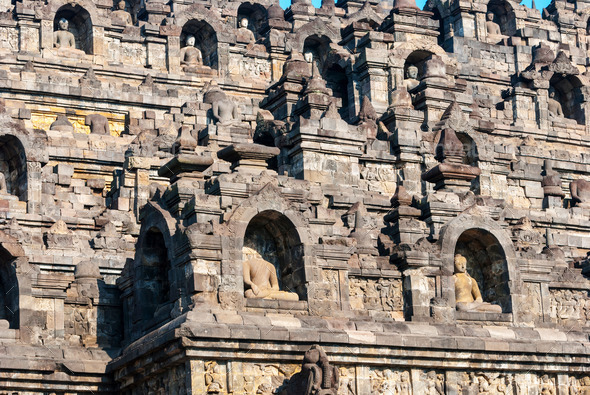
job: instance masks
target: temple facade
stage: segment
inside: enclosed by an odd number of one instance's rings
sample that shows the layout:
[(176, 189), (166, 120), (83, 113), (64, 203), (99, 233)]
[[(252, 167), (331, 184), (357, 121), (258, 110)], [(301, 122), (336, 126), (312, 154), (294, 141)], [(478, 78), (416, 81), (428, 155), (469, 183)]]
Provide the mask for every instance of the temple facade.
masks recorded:
[(130, 0), (0, 0), (0, 223), (0, 394), (23, 394), (432, 395), (573, 395), (590, 394), (590, 1), (555, 0), (540, 13), (513, 0), (429, 0), (423, 11), (411, 0), (324, 0), (318, 9), (308, 0), (296, 0), (284, 11), (275, 0)]

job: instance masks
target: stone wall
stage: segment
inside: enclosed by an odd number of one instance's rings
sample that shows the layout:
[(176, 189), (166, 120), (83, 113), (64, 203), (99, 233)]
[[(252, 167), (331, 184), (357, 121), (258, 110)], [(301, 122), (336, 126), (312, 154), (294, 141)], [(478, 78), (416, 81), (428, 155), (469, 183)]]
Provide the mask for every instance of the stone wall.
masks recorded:
[[(285, 11), (273, 1), (128, 2), (123, 8), (111, 1), (25, 0), (0, 4), (0, 349), (0, 393), (166, 393), (291, 394), (307, 368), (303, 357), (313, 344), (321, 344), (339, 377), (330, 389), (335, 394), (574, 394), (589, 391), (590, 321), (590, 183), (588, 77), (590, 40), (587, 2), (555, 0), (541, 13), (510, 0), (430, 1), (422, 11), (410, 1), (325, 0), (319, 9), (308, 0), (297, 0)], [(466, 257), (466, 270), (483, 298), (465, 304), (454, 255)]]

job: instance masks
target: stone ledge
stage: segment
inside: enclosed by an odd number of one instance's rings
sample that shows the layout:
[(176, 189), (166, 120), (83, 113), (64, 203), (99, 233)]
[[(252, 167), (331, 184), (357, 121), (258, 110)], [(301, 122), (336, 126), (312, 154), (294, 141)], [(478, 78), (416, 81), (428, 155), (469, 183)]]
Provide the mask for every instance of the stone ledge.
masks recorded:
[(457, 321), (470, 321), (507, 322), (512, 322), (514, 316), (510, 313), (501, 313), (479, 312), (456, 311), (456, 316)]

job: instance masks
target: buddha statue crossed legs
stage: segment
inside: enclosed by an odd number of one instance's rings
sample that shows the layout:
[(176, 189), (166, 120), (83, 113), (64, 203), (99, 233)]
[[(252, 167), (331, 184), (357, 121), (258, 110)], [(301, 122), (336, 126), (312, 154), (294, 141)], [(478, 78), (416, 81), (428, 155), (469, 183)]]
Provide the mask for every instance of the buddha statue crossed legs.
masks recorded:
[(465, 257), (459, 254), (456, 254), (454, 260), (455, 273), (454, 274), (456, 305), (457, 310), (464, 311), (491, 312), (502, 313), (502, 308), (498, 305), (494, 305), (483, 301), (477, 281), (466, 272), (466, 265), (467, 261)]
[(270, 262), (264, 260), (260, 254), (252, 248), (244, 247), (243, 250), (244, 259), (243, 268), (243, 275), (245, 287), (250, 289), (245, 289), (245, 297), (250, 298), (288, 300), (296, 301), (300, 299), (296, 293), (280, 291), (275, 266)]
[(58, 23), (59, 30), (54, 32), (54, 47), (59, 48), (64, 48), (62, 49), (68, 48), (75, 49), (75, 38), (73, 34), (68, 30), (69, 26), (68, 20), (64, 18), (61, 18)]

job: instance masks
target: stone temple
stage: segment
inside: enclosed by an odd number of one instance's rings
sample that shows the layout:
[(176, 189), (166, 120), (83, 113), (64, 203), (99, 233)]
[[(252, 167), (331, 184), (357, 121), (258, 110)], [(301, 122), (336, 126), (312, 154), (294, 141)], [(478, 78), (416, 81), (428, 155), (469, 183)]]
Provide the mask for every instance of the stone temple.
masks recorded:
[(275, 0), (136, 0), (0, 0), (0, 394), (123, 394), (434, 395), (447, 394), (582, 395), (590, 393), (590, 0), (555, 0), (540, 13), (513, 0), (429, 0), (423, 11), (411, 0), (324, 0), (320, 9), (307, 0), (296, 0), (284, 11)]

